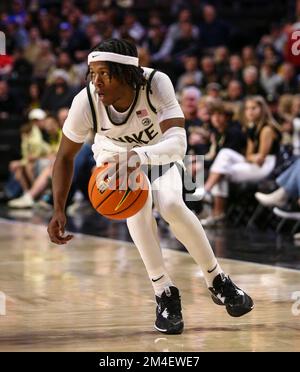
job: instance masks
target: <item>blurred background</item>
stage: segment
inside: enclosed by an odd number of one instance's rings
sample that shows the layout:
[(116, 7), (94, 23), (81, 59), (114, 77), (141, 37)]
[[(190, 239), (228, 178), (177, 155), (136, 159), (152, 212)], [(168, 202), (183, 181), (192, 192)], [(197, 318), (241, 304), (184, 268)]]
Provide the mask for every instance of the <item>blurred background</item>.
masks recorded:
[[(293, 246), (299, 238), (300, 216), (300, 41), (300, 33), (300, 0), (217, 0), (213, 1), (191, 0), (62, 0), (13, 0), (0, 2), (0, 29), (6, 36), (6, 55), (0, 55), (0, 185), (1, 215), (6, 217), (17, 216), (16, 211), (29, 210), (31, 219), (42, 211), (52, 213), (51, 178), (52, 169), (61, 136), (61, 130), (74, 96), (86, 85), (87, 58), (90, 48), (107, 38), (125, 38), (133, 41), (138, 47), (141, 66), (150, 67), (166, 72), (173, 82), (178, 99), (185, 114), (189, 155), (204, 155), (204, 173), (208, 177), (211, 165), (221, 149), (228, 147), (244, 155), (251, 122), (244, 109), (248, 97), (260, 95), (267, 105), (270, 114), (278, 129), (277, 142), (271, 153), (276, 156), (276, 165), (270, 174), (258, 182), (246, 182), (230, 183), (228, 194), (220, 205), (216, 196), (214, 203), (192, 202), (187, 203), (206, 227), (211, 229), (226, 228), (231, 237), (240, 232), (240, 226), (260, 235), (257, 240), (265, 243), (278, 238), (279, 233), (284, 232)], [(91, 149), (92, 133), (76, 158), (74, 179), (69, 197), (67, 213), (71, 216), (93, 214), (87, 196), (87, 183), (94, 164)], [(105, 225), (106, 235), (115, 236), (115, 224), (94, 215), (92, 221), (85, 225), (85, 232), (101, 231), (100, 227)], [(192, 162), (189, 171), (193, 175), (200, 170)], [(168, 232), (168, 227), (157, 216), (162, 231)], [(80, 230), (81, 225), (75, 221), (71, 228)], [(120, 237), (130, 239), (123, 231)], [(276, 193), (282, 187), (285, 193)]]

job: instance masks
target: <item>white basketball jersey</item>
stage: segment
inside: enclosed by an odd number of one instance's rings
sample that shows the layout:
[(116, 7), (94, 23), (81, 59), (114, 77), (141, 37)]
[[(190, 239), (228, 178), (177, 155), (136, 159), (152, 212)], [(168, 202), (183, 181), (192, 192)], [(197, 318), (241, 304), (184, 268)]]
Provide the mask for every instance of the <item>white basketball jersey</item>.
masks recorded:
[[(90, 82), (90, 88), (96, 113), (97, 123), (97, 133), (95, 137), (95, 141), (94, 152), (98, 152), (102, 150), (111, 151), (128, 151), (134, 147), (147, 145), (156, 143), (161, 139), (162, 134), (155, 110), (151, 103), (151, 92), (147, 91), (147, 86), (141, 87), (137, 93), (133, 102), (124, 120), (120, 123), (114, 122), (107, 107), (103, 104), (96, 93), (94, 85)], [(153, 69), (143, 67), (144, 75), (148, 81), (148, 79)]]

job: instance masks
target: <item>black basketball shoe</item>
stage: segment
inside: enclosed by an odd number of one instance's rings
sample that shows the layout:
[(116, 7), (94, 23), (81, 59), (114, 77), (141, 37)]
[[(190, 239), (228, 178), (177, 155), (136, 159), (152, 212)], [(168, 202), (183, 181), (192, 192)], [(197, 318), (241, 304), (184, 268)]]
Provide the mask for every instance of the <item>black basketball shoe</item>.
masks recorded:
[(229, 315), (233, 317), (239, 317), (249, 312), (253, 309), (254, 305), (253, 301), (249, 295), (235, 285), (227, 275), (221, 273), (215, 277), (213, 283), (213, 287), (208, 288), (212, 293), (211, 297), (216, 304), (226, 306), (226, 309)]
[(184, 323), (182, 318), (181, 307), (181, 302), (180, 298), (179, 291), (175, 286), (166, 287), (160, 298), (156, 296), (157, 307), (156, 310), (156, 317), (155, 328), (159, 331), (166, 334), (178, 334), (182, 333), (184, 327)]

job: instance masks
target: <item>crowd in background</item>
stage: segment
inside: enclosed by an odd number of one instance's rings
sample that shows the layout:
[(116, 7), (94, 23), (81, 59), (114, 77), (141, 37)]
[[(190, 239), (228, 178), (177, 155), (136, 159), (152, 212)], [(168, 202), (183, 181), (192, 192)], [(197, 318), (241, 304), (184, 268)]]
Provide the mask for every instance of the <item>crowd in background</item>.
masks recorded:
[[(0, 59), (0, 121), (17, 115), (24, 117), (21, 129), (21, 159), (11, 159), (9, 166), (10, 176), (5, 185), (5, 192), (11, 208), (32, 208), (37, 200), (42, 200), (46, 205), (51, 206), (50, 180), (54, 160), (61, 136), (61, 129), (74, 96), (86, 85), (87, 55), (92, 47), (108, 38), (127, 38), (138, 45), (140, 64), (166, 72), (170, 76), (186, 118), (188, 153), (192, 155), (204, 155), (207, 180), (202, 199), (213, 204), (211, 215), (202, 220), (203, 224), (213, 225), (224, 220), (228, 195), (224, 179), (234, 182), (259, 182), (268, 177), (276, 177), (288, 167), (287, 159), (281, 160), (282, 154), (287, 154), (291, 165), (300, 156), (300, 59), (291, 58), (289, 51), (291, 33), (300, 27), (300, 1), (294, 1), (293, 18), (274, 23), (259, 38), (238, 48), (234, 44), (235, 26), (218, 16), (218, 2), (194, 1), (161, 1), (161, 6), (170, 11), (162, 13), (158, 8), (148, 8), (142, 13), (137, 11), (135, 0), (103, 1), (90, 0), (86, 1), (65, 0), (61, 1), (32, 0), (28, 1), (14, 0), (9, 4), (0, 6), (0, 29), (5, 33), (7, 54)], [(85, 198), (88, 177), (82, 177), (80, 169), (92, 169), (94, 165), (90, 148), (91, 138), (87, 140), (76, 160), (74, 180), (69, 205), (76, 190), (80, 190)], [(251, 163), (262, 169), (267, 158), (274, 157), (273, 165), (258, 178), (245, 177), (241, 180), (235, 176), (225, 161), (233, 162), (233, 153), (238, 166), (242, 163)], [(268, 206), (284, 206), (276, 201), (269, 202)], [(298, 199), (300, 195), (293, 191), (293, 198)], [(191, 173), (201, 170), (191, 166)], [(223, 177), (216, 178), (219, 171)]]

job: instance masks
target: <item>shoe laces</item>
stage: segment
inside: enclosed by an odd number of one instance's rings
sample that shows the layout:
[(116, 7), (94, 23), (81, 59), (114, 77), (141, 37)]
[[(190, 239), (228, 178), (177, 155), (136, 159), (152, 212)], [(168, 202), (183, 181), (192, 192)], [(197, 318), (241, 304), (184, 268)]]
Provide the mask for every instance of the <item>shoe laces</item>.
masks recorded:
[(177, 316), (181, 311), (181, 303), (180, 296), (178, 296), (175, 294), (171, 294), (170, 296), (166, 295), (162, 295), (162, 296), (160, 299), (160, 303), (162, 311), (166, 308), (168, 312), (169, 316)]
[(222, 297), (225, 297), (225, 303), (230, 303), (234, 305), (235, 304), (239, 302), (240, 302), (241, 295), (240, 294), (238, 291), (238, 289), (232, 281), (229, 276), (227, 277), (225, 277), (225, 278), (220, 286), (217, 291), (217, 292), (221, 294)]

